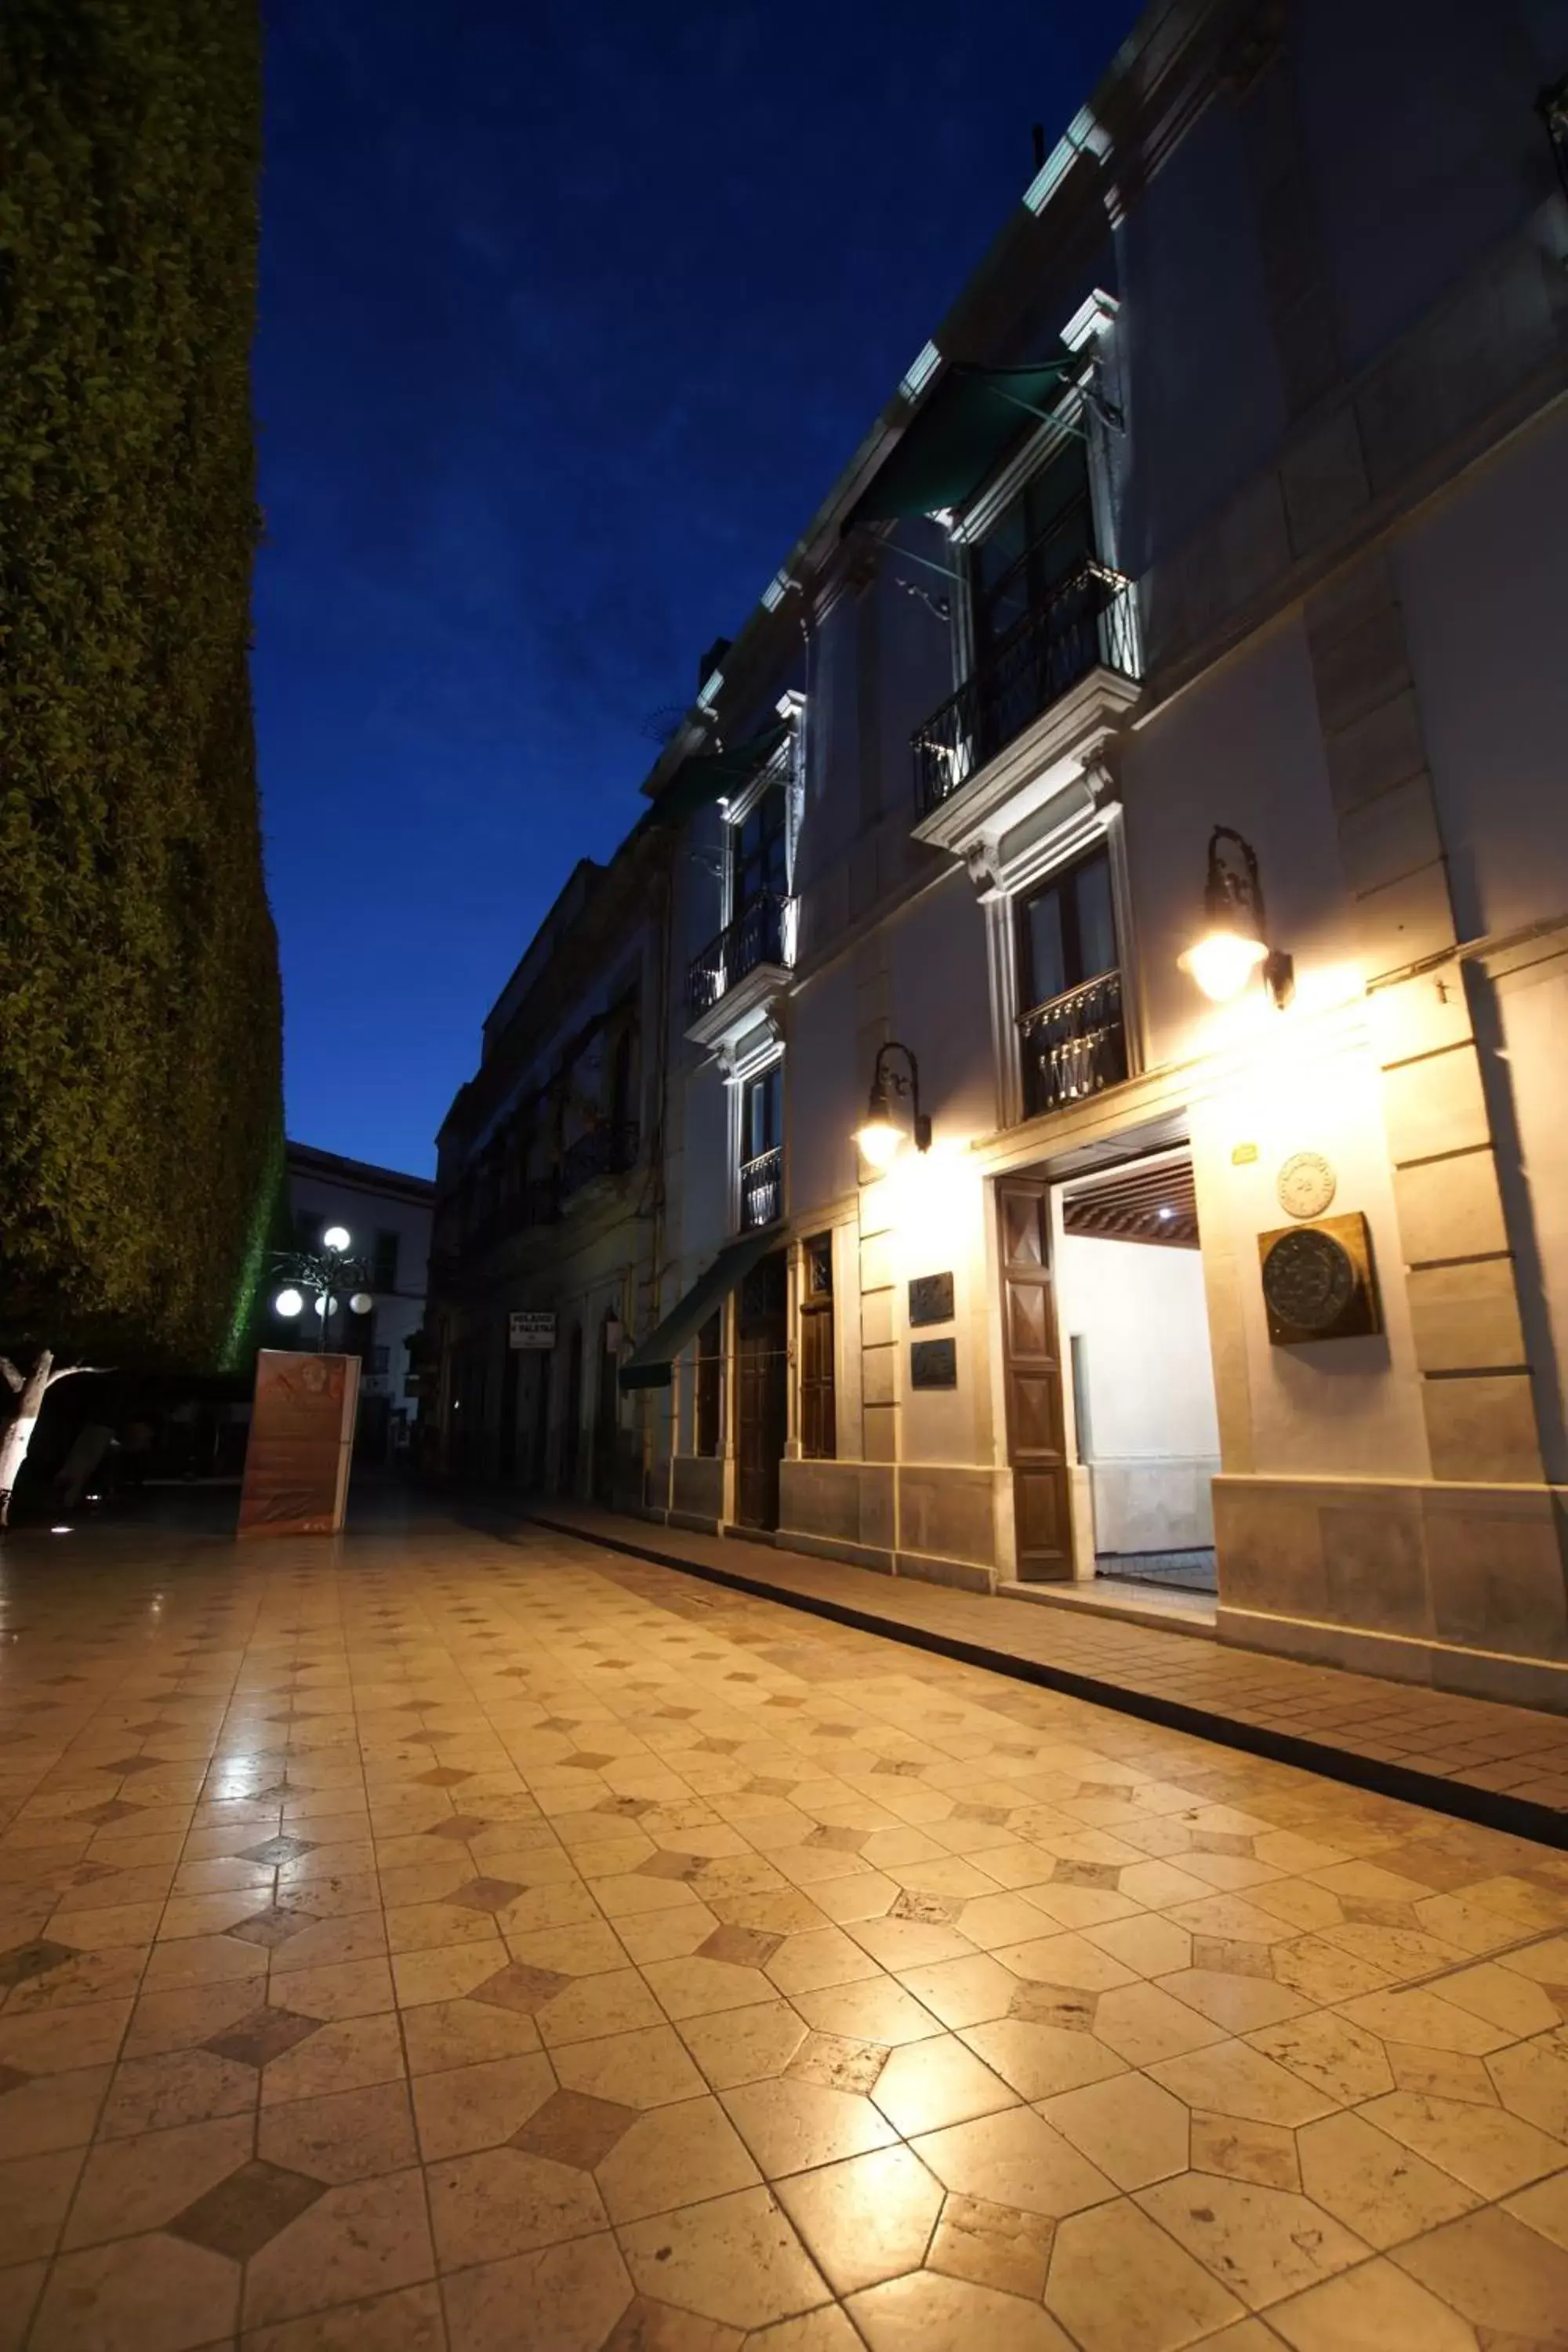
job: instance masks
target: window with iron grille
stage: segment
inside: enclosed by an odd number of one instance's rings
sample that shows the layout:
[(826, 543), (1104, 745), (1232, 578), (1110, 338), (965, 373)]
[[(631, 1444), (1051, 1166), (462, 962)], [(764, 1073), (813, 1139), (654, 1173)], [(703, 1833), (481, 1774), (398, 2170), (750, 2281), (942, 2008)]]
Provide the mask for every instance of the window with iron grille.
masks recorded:
[(1118, 1083), (1127, 1076), (1127, 1050), (1110, 856), (1104, 847), (1055, 874), (1018, 906), (1016, 940), (1020, 1039), (1026, 1116), (1041, 1114)]
[(832, 1271), (832, 1235), (826, 1233), (808, 1240), (803, 1246), (800, 1364), (800, 1422), (802, 1454), (807, 1459), (836, 1459), (835, 1339)]
[(1103, 849), (1058, 873), (1019, 905), (1019, 1003), (1027, 1011), (1116, 968), (1118, 961), (1109, 855)]
[(755, 898), (764, 893), (782, 898), (787, 892), (787, 793), (782, 781), (770, 783), (742, 822), (731, 828), (731, 912), (738, 914)]
[(375, 1236), (372, 1277), (373, 1289), (379, 1292), (390, 1292), (396, 1288), (399, 1255), (400, 1235), (395, 1230), (381, 1229)]
[(1033, 611), (1039, 610), (1094, 547), (1087, 456), (1082, 440), (1069, 440), (1003, 512), (973, 553), (970, 575), (976, 662), (983, 663)]

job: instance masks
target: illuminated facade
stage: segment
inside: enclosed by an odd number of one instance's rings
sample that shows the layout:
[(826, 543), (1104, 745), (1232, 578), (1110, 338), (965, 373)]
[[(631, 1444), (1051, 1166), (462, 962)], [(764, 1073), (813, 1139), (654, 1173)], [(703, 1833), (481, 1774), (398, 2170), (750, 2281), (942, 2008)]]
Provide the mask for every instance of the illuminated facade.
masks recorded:
[[(693, 1527), (750, 1530), (868, 1568), (991, 1589), (1214, 1558), (1220, 1637), (1561, 1707), (1568, 1703), (1562, 1504), (1568, 1494), (1568, 1140), (1562, 1039), (1568, 1034), (1568, 678), (1555, 646), (1568, 596), (1568, 211), (1535, 100), (1568, 64), (1568, 11), (1424, 11), (1418, 44), (1399, 0), (1249, 9), (1194, 4), (1145, 18), (817, 513), (646, 784), (673, 839), (660, 1131), (662, 1234), (619, 1358), (622, 1427), (643, 1510)], [(857, 1144), (879, 1048), (910, 1048), (933, 1136), (878, 1171)]]

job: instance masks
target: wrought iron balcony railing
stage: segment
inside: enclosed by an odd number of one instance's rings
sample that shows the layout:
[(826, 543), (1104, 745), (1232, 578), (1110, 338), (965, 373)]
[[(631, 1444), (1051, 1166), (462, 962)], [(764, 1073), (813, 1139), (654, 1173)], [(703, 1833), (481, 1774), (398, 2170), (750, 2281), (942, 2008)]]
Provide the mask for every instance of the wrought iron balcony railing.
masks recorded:
[(690, 1020), (708, 1013), (743, 976), (765, 963), (787, 967), (794, 963), (794, 900), (766, 891), (753, 894), (729, 924), (690, 964), (688, 978), (688, 1010)]
[(638, 1147), (638, 1128), (635, 1122), (605, 1122), (588, 1130), (563, 1151), (556, 1181), (559, 1196), (563, 1202), (596, 1179), (625, 1174), (635, 1163)]
[(1099, 667), (1132, 679), (1139, 675), (1133, 583), (1092, 559), (1086, 559), (1015, 625), (962, 688), (931, 715), (912, 738), (918, 808), (921, 817), (929, 816), (1025, 729)]
[(1121, 973), (1111, 971), (1019, 1016), (1026, 1114), (1032, 1117), (1096, 1094), (1125, 1079), (1128, 1070)]
[(771, 1224), (783, 1215), (783, 1147), (777, 1147), (742, 1163), (740, 1170), (741, 1230), (752, 1231)]

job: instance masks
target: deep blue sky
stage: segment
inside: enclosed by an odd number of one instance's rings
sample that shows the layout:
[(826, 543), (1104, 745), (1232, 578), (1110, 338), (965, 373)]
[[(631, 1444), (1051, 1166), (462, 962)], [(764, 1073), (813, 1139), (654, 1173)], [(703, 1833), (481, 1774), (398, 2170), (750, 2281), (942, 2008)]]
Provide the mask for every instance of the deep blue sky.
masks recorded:
[(669, 0), (270, 0), (258, 401), (266, 540), (257, 572), (254, 676), (270, 883), (284, 958), (289, 1134), (347, 1154), (426, 1171), (442, 1112), (476, 1062), (480, 1020), (577, 857), (606, 856), (639, 811), (650, 711), (689, 699), (702, 648), (735, 630), (1031, 176), (1030, 123), (1056, 140), (1135, 15), (1131, 0), (804, 0), (769, 8)]

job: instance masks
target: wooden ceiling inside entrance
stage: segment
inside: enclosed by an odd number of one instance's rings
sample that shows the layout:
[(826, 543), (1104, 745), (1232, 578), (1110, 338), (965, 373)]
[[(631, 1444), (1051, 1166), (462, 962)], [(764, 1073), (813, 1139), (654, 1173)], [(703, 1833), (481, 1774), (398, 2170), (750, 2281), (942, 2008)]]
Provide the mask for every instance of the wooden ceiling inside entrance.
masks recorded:
[(1063, 1223), (1068, 1234), (1160, 1246), (1197, 1249), (1200, 1240), (1191, 1160), (1184, 1160), (1154, 1164), (1134, 1163), (1109, 1172), (1089, 1185), (1068, 1193), (1063, 1200)]

